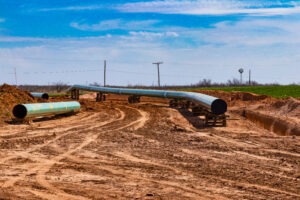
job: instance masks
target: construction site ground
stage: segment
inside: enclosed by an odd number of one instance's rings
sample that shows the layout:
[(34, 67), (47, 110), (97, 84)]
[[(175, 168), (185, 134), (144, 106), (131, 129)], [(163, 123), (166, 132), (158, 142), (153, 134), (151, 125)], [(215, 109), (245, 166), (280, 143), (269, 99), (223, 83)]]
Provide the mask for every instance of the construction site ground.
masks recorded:
[[(203, 121), (188, 110), (177, 108), (169, 108), (167, 100), (141, 97), (141, 103), (128, 104), (126, 96), (108, 95), (106, 102), (95, 102), (96, 94), (90, 93), (81, 96), (80, 101), (82, 107), (80, 112), (74, 115), (39, 118), (29, 123), (15, 122), (7, 118), (1, 122), (0, 135), (0, 199), (144, 199), (300, 199), (300, 140), (298, 133), (300, 114), (299, 99), (271, 100), (265, 97), (247, 98), (238, 94), (224, 97), (229, 105), (227, 127), (203, 127)], [(285, 121), (290, 130), (276, 134), (274, 127), (264, 127), (263, 121), (247, 120), (247, 109)], [(66, 97), (49, 101), (71, 100)]]

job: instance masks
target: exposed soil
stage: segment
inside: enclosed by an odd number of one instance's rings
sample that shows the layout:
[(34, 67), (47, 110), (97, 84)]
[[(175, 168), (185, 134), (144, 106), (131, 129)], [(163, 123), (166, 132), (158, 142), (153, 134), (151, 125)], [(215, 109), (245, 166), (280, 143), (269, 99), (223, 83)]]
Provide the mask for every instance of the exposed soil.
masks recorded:
[(274, 133), (274, 127), (272, 130), (258, 125), (245, 117), (248, 111), (277, 117), (295, 125), (299, 127), (299, 101), (295, 99), (277, 100), (269, 98), (244, 100), (243, 98), (235, 99), (231, 96), (227, 127), (202, 128), (201, 119), (192, 115), (189, 111), (169, 108), (167, 100), (151, 98), (141, 98), (141, 103), (128, 105), (126, 96), (107, 95), (107, 102), (95, 102), (95, 94), (85, 94), (80, 100), (82, 107), (81, 112), (75, 115), (69, 116), (50, 117), (36, 120), (30, 124), (2, 124), (0, 131), (0, 199), (167, 199), (300, 199), (300, 138), (290, 131), (286, 136), (281, 136)]
[(1, 86), (0, 87), (0, 124), (3, 124), (3, 122), (11, 119), (12, 117), (11, 109), (17, 104), (24, 103), (31, 103), (36, 102), (36, 101), (33, 96), (31, 96), (29, 92), (20, 90), (19, 89), (9, 85), (5, 84)]
[(277, 100), (270, 98), (267, 100), (262, 101), (264, 102), (259, 101), (255, 103), (251, 102), (251, 104), (247, 103), (243, 106), (236, 106), (231, 108), (232, 111), (236, 111), (250, 120), (257, 125), (275, 133), (279, 135), (295, 135), (300, 136), (300, 101), (294, 98), (290, 98), (282, 100)]

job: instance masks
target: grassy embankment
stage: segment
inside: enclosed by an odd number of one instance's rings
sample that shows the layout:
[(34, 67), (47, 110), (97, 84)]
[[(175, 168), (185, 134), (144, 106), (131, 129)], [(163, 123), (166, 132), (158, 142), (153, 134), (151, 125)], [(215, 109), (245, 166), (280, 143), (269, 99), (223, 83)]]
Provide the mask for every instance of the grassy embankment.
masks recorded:
[(236, 91), (249, 92), (257, 94), (266, 95), (271, 96), (277, 98), (285, 98), (289, 97), (300, 98), (300, 85), (288, 85), (286, 86), (252, 86), (232, 87), (221, 87), (201, 88), (188, 88), (187, 90), (191, 91), (196, 90), (219, 90), (229, 92)]

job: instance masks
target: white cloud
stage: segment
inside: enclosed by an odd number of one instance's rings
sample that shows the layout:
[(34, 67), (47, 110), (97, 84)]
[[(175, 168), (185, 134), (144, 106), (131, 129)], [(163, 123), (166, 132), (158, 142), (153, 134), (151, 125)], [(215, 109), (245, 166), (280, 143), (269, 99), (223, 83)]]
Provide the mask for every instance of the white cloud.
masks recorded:
[(132, 36), (141, 37), (139, 36), (144, 37), (150, 39), (160, 38), (165, 37), (178, 37), (179, 35), (178, 33), (174, 32), (149, 32), (143, 31), (135, 32), (133, 31), (129, 33)]
[(181, 13), (188, 12), (188, 13), (196, 8), (199, 8), (204, 10), (213, 8), (218, 10), (221, 9), (226, 9), (239, 8), (238, 4), (242, 4), (238, 2), (237, 2), (229, 4), (229, 2), (225, 0), (215, 1), (216, 0), (208, 1), (209, 0), (202, 1), (182, 0), (184, 1), (174, 0), (164, 0), (162, 1), (155, 1), (143, 2), (127, 3), (119, 6), (118, 9), (124, 12), (146, 12), (171, 13)]
[(21, 37), (5, 36), (1, 36), (0, 34), (0, 42), (44, 42), (51, 41), (51, 39), (44, 38), (30, 37)]
[(179, 37), (179, 34), (175, 32), (166, 32), (165, 35), (169, 37)]
[(260, 15), (280, 15), (299, 14), (300, 10), (300, 4), (295, 2), (290, 2), (284, 3), (277, 1), (272, 2), (268, 1), (264, 3), (264, 1), (252, 1), (230, 0), (163, 0), (161, 1), (139, 2), (123, 4), (116, 7), (119, 11), (126, 12), (151, 12), (155, 13), (176, 14), (203, 15), (222, 15), (237, 14)]
[(214, 28), (199, 31), (195, 30), (195, 32), (188, 34), (194, 35), (195, 39), (198, 35), (199, 40), (207, 42), (211, 44), (235, 45), (256, 46), (268, 46), (282, 44), (287, 45), (296, 44), (300, 44), (300, 23), (296, 20), (291, 20), (275, 19), (271, 20), (259, 19), (246, 19), (233, 23), (227, 22), (223, 22), (216, 24)]
[(102, 5), (89, 5), (87, 6), (76, 6), (62, 7), (48, 8), (44, 8), (37, 10), (41, 12), (58, 11), (74, 11), (91, 10), (98, 10), (106, 8)]
[(155, 20), (151, 20), (131, 21), (126, 21), (119, 19), (115, 19), (111, 20), (107, 20), (101, 21), (99, 23), (95, 24), (81, 24), (77, 22), (73, 22), (69, 25), (72, 27), (83, 31), (101, 31), (118, 29), (125, 30), (133, 30), (146, 29), (150, 27), (159, 22), (159, 21)]
[(178, 12), (179, 14), (183, 14), (202, 15), (224, 15), (239, 14), (243, 14), (261, 16), (265, 16), (282, 15), (299, 14), (300, 12), (300, 7), (296, 7), (292, 8), (269, 8), (249, 9), (227, 9), (229, 10), (221, 9), (205, 9), (207, 10), (199, 9), (194, 9), (183, 11)]
[(278, 1), (267, 0), (263, 1), (259, 0), (246, 1), (242, 0), (155, 0), (153, 1), (143, 1), (131, 3), (119, 4), (110, 4), (102, 5), (98, 4), (82, 6), (73, 6), (63, 7), (47, 8), (39, 9), (38, 11), (46, 12), (53, 11), (85, 11), (107, 9), (113, 9), (118, 10), (122, 12), (133, 12), (142, 13), (149, 12), (153, 13), (176, 14), (201, 15), (226, 15), (235, 14), (258, 15), (264, 16), (281, 15), (299, 14), (300, 10), (300, 2), (294, 1), (290, 1), (276, 0)]
[(165, 35), (162, 33), (155, 33), (149, 32), (142, 31), (138, 32), (130, 32), (129, 34), (133, 36), (140, 36), (149, 38), (158, 37), (162, 37)]
[[(108, 82), (115, 85), (140, 84), (150, 85), (156, 82), (156, 71), (151, 62), (159, 60), (164, 61), (161, 71), (162, 84), (186, 84), (195, 83), (202, 78), (207, 78), (220, 82), (239, 76), (236, 70), (240, 67), (251, 68), (255, 80), (261, 82), (275, 82), (284, 83), (299, 82), (300, 42), (300, 25), (298, 16), (287, 16), (278, 18), (261, 18), (243, 17), (239, 21), (229, 22), (220, 22), (209, 28), (162, 27), (159, 21), (154, 20), (132, 21), (126, 21), (119, 19), (102, 21), (95, 24), (89, 24), (74, 22), (69, 25), (74, 28), (85, 31), (95, 31), (119, 29), (128, 30), (129, 35), (119, 36), (109, 34), (99, 37), (66, 38), (56, 39), (0, 36), (0, 42), (14, 44), (15, 48), (0, 46), (0, 57), (5, 58), (0, 61), (1, 70), (0, 81), (13, 82), (13, 75), (9, 75), (14, 67), (17, 67), (20, 82), (30, 84), (44, 84), (56, 82), (61, 80), (67, 83), (101, 82), (102, 64), (103, 60), (108, 60)], [(149, 2), (148, 11), (158, 8), (156, 12), (191, 12), (195, 7), (194, 2), (202, 2), (204, 9), (215, 9), (216, 14), (223, 10), (247, 10), (247, 14), (258, 14), (253, 7), (255, 3), (247, 4), (237, 1), (222, 0), (218, 1), (182, 1), (182, 5), (173, 6), (180, 1), (163, 1)], [(78, 70), (84, 70), (97, 69), (96, 72), (75, 73), (71, 74), (57, 73), (40, 73), (49, 71), (56, 72)], [(268, 9), (260, 13), (266, 15), (270, 10), (256, 0), (258, 9)], [(127, 12), (137, 9), (144, 10), (146, 6), (134, 7), (141, 4), (132, 4), (132, 8), (127, 7)], [(281, 15), (289, 10), (284, 11), (277, 8), (272, 8), (272, 15), (276, 12)], [(162, 10), (158, 10), (162, 7), (162, 2), (176, 3), (169, 7), (165, 4)], [(165, 42), (171, 39), (172, 43)], [(31, 71), (30, 75), (24, 74)], [(272, 6), (272, 1), (268, 2)], [(25, 42), (28, 46), (24, 47)]]
[[(69, 38), (45, 40), (37, 45), (33, 45), (26, 47), (4, 48), (3, 45), (0, 49), (0, 57), (5, 58), (0, 61), (1, 71), (0, 78), (1, 82), (14, 83), (14, 78), (11, 74), (14, 67), (17, 67), (18, 79), (19, 83), (36, 84), (46, 84), (61, 81), (71, 84), (79, 83), (80, 84), (98, 82), (102, 83), (103, 60), (107, 60), (107, 83), (117, 85), (138, 84), (151, 85), (157, 83), (157, 74), (152, 62), (159, 60), (164, 62), (161, 68), (161, 84), (189, 84), (198, 82), (201, 78), (208, 78), (220, 82), (225, 82), (229, 79), (235, 78), (239, 76), (237, 71), (238, 67), (251, 68), (254, 80), (261, 82), (275, 82), (284, 83), (299, 82), (299, 78), (300, 68), (298, 68), (300, 51), (298, 44), (284, 44), (276, 46), (269, 46), (265, 44), (259, 46), (251, 45), (241, 45), (240, 38), (237, 39), (238, 43), (227, 41), (218, 41), (221, 42), (227, 42), (226, 45), (217, 46), (209, 44), (205, 45), (187, 48), (173, 48), (162, 43), (159, 39), (161, 35), (157, 35), (155, 41), (146, 37), (149, 33), (145, 32), (132, 32), (132, 35), (126, 37), (114, 36), (79, 38)], [(216, 25), (216, 29), (224, 30), (229, 24), (224, 23)], [(197, 31), (198, 37), (202, 37), (210, 32), (205, 32), (201, 36)], [(203, 38), (208, 41), (219, 38)], [(20, 40), (11, 38), (10, 41), (15, 41)], [(232, 31), (238, 31), (232, 26)], [(21, 39), (26, 42), (26, 37)], [(87, 72), (75, 72), (85, 70)], [(67, 73), (71, 71), (76, 71), (73, 73)], [(266, 22), (258, 22), (263, 24)], [(222, 37), (224, 35), (216, 35)], [(28, 41), (32, 41), (31, 37)]]

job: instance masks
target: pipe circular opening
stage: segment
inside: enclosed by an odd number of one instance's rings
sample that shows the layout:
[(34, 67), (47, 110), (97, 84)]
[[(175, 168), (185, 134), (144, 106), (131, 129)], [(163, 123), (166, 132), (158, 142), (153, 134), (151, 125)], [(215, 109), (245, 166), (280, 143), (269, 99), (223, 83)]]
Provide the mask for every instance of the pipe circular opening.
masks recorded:
[(217, 115), (224, 114), (227, 110), (227, 104), (224, 100), (220, 99), (215, 99), (217, 100), (214, 100), (211, 106), (211, 111), (212, 113)]
[(49, 99), (49, 95), (47, 93), (43, 93), (42, 96), (42, 98), (48, 100)]
[(25, 106), (21, 104), (16, 105), (13, 109), (13, 115), (17, 118), (21, 119), (25, 118), (27, 114), (27, 110)]

